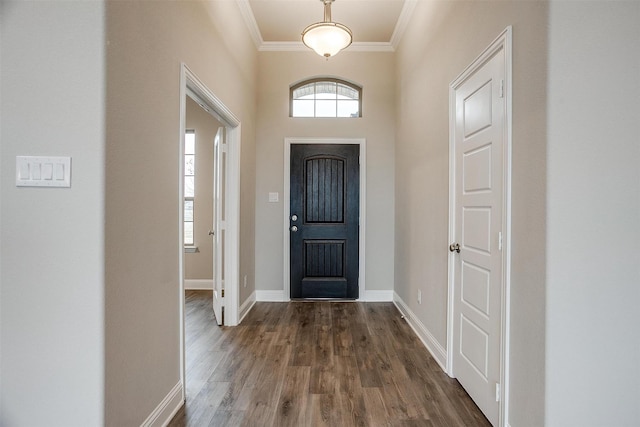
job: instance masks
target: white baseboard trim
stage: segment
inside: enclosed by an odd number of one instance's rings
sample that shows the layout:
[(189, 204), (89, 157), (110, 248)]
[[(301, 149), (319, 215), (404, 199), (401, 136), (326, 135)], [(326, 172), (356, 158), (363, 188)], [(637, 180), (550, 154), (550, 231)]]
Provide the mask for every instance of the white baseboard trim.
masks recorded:
[(184, 279), (184, 290), (213, 290), (213, 279)]
[(446, 366), (447, 356), (447, 352), (438, 342), (433, 335), (399, 296), (398, 294), (394, 292), (393, 301), (396, 306), (405, 317), (408, 323), (443, 370), (445, 372), (447, 372)]
[(394, 298), (394, 290), (365, 290), (365, 297), (364, 302), (392, 302)]
[(147, 418), (141, 425), (141, 427), (163, 427), (167, 426), (173, 417), (184, 404), (184, 399), (182, 383), (178, 382), (167, 395)]
[(255, 304), (256, 300), (256, 292), (254, 291), (243, 303), (240, 307), (239, 312), (239, 322), (237, 323), (241, 323), (244, 318)]
[[(371, 302), (392, 302), (394, 297), (394, 291), (390, 290), (366, 290), (364, 300), (362, 301)], [(284, 291), (280, 290), (255, 290), (256, 301), (261, 302), (281, 302), (285, 301), (284, 296)]]
[(284, 295), (284, 290), (256, 290), (255, 295), (256, 301), (261, 302), (285, 302)]

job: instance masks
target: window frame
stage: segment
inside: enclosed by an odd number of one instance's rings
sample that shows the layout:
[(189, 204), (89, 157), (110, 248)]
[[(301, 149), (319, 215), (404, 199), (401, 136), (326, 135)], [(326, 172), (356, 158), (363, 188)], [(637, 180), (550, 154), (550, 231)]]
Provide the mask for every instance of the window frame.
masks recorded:
[[(183, 242), (185, 248), (195, 247), (195, 174), (195, 168), (196, 154), (197, 138), (195, 129), (185, 129), (185, 136), (183, 162), (186, 162), (187, 156), (193, 156), (194, 162), (194, 171), (193, 175), (187, 175), (186, 167), (183, 173), (183, 195), (184, 193), (182, 206), (183, 212)], [(194, 178), (194, 192), (193, 196), (186, 196), (186, 177), (188, 176)], [(187, 134), (192, 134), (194, 139), (194, 145), (193, 154), (186, 154), (186, 138)], [(192, 223), (192, 241), (188, 244), (186, 237), (186, 223)], [(190, 201), (192, 205), (191, 221), (187, 221), (185, 213), (186, 211), (186, 205)]]
[[(345, 80), (333, 77), (318, 77), (304, 80), (290, 86), (289, 97), (289, 118), (305, 118), (309, 119), (311, 118), (315, 119), (320, 118), (336, 118), (340, 119), (361, 118), (362, 116), (362, 101), (363, 91), (362, 86)], [(304, 86), (312, 84), (317, 84), (319, 83), (334, 83), (343, 85), (358, 92), (358, 116), (343, 117), (335, 116), (336, 117), (317, 116), (314, 105), (314, 115), (303, 117), (293, 115), (294, 91)], [(314, 98), (314, 103), (318, 100)]]

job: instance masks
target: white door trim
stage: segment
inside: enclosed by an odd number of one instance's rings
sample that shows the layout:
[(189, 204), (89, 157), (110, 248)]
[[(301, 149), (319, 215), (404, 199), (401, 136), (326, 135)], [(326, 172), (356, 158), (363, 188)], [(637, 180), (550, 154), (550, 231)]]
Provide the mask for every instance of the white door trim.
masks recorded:
[(290, 241), (289, 237), (290, 211), (290, 166), (291, 144), (358, 144), (360, 147), (360, 201), (359, 208), (360, 212), (359, 247), (359, 296), (358, 300), (365, 301), (365, 247), (366, 225), (366, 138), (311, 138), (293, 137), (284, 139), (284, 188), (283, 195), (284, 213), (283, 240), (284, 248), (283, 252), (284, 256), (283, 280), (284, 286), (284, 301), (290, 301)]
[[(508, 26), (450, 85), (449, 94), (449, 200), (449, 242), (453, 242), (455, 238), (455, 173), (455, 121), (456, 117), (455, 104), (455, 91), (490, 58), (500, 49), (504, 49), (505, 59), (505, 71), (504, 90), (506, 118), (504, 132), (503, 157), (504, 187), (502, 236), (503, 234), (503, 257), (501, 319), (500, 382), (501, 386), (500, 395), (500, 411), (499, 426), (506, 426), (508, 422), (509, 394), (509, 380), (510, 310), (511, 215), (511, 166), (512, 138), (512, 27)], [(447, 375), (455, 377), (453, 362), (454, 316), (454, 256), (450, 253), (448, 265), (448, 305), (447, 328)]]
[[(182, 62), (180, 76), (180, 97), (179, 172), (178, 180), (184, 173), (184, 135), (186, 127), (186, 97), (188, 96), (195, 100), (222, 124), (226, 127), (228, 150), (227, 156), (226, 207), (225, 272), (225, 325), (234, 326), (238, 324), (239, 302), (239, 229), (240, 195), (240, 162), (241, 124), (239, 120), (224, 104), (189, 68), (186, 64)], [(183, 399), (185, 398), (185, 333), (184, 292), (185, 288), (184, 277), (183, 216), (183, 187), (179, 186), (178, 200), (179, 238), (178, 246), (179, 280), (180, 333), (180, 365)]]

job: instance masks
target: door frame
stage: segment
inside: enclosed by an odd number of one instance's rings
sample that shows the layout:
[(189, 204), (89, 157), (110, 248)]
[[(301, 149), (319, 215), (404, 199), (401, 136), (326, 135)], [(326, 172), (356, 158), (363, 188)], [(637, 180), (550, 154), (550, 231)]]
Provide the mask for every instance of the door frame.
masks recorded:
[[(503, 156), (503, 213), (502, 230), (503, 235), (502, 258), (501, 332), (500, 337), (501, 346), (500, 353), (500, 379), (499, 426), (506, 426), (508, 418), (509, 398), (509, 369), (510, 363), (509, 356), (510, 338), (510, 289), (511, 285), (510, 276), (511, 254), (511, 187), (512, 165), (511, 161), (512, 145), (512, 27), (508, 26), (450, 85), (449, 91), (449, 219), (448, 242), (454, 242), (456, 225), (455, 218), (455, 190), (456, 165), (455, 160), (455, 123), (456, 117), (455, 92), (466, 80), (486, 63), (497, 51), (504, 49), (505, 61), (505, 72), (504, 87), (505, 109)], [(450, 252), (448, 256), (448, 303), (447, 326), (447, 362), (446, 371), (449, 376), (455, 378), (455, 369), (453, 361), (454, 331), (454, 302), (455, 298), (454, 283), (454, 264), (456, 260), (454, 254)]]
[(290, 241), (289, 237), (290, 215), (290, 178), (291, 144), (355, 144), (360, 146), (360, 153), (359, 155), (360, 163), (359, 167), (360, 171), (359, 207), (360, 211), (359, 226), (359, 279), (358, 284), (359, 296), (357, 300), (361, 301), (365, 301), (365, 258), (366, 214), (366, 138), (319, 138), (289, 137), (284, 139), (284, 185), (283, 198), (284, 210), (283, 233), (283, 252), (284, 256), (283, 271), (283, 282), (284, 286), (283, 301), (290, 301)]
[[(226, 128), (227, 144), (226, 197), (225, 258), (224, 265), (226, 274), (225, 281), (225, 325), (236, 326), (239, 322), (239, 234), (240, 190), (240, 164), (241, 122), (207, 86), (198, 77), (185, 63), (181, 63), (180, 80), (180, 99), (179, 112), (180, 116), (179, 153), (179, 182), (182, 182), (182, 177), (184, 173), (184, 135), (186, 128), (186, 96), (190, 97), (196, 101)], [(178, 227), (179, 237), (178, 246), (179, 291), (180, 370), (183, 402), (186, 397), (185, 382), (186, 378), (185, 355), (185, 324), (184, 271), (183, 186), (179, 184), (178, 201)]]

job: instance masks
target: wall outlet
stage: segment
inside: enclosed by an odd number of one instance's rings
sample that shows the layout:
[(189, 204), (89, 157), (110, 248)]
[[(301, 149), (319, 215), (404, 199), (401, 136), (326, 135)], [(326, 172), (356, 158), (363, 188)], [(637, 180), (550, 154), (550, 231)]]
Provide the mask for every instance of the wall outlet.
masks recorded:
[(421, 304), (421, 290), (418, 290), (417, 299), (418, 303)]
[(245, 288), (247, 285), (247, 275), (244, 275), (244, 277), (243, 282)]

